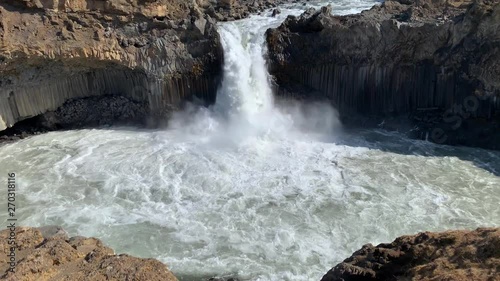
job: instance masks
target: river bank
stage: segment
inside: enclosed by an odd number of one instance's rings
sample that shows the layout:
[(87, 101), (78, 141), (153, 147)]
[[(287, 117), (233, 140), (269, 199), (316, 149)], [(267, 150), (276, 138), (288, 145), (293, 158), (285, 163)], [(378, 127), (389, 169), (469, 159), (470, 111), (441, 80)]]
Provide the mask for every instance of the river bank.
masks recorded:
[[(394, 242), (375, 246), (368, 243), (350, 257), (330, 270), (321, 280), (326, 281), (349, 281), (400, 280), (411, 278), (411, 280), (446, 279), (460, 280), (493, 281), (498, 280), (497, 270), (500, 265), (500, 228), (483, 228), (472, 231), (466, 230), (437, 233), (427, 232), (397, 238)], [(7, 254), (12, 252), (12, 246), (8, 245), (9, 230), (0, 231), (0, 252), (3, 256), (0, 260), (0, 276), (1, 280), (24, 281), (35, 280), (39, 281), (78, 280), (106, 280), (125, 281), (142, 280), (175, 281), (179, 280), (167, 269), (167, 266), (154, 259), (143, 259), (121, 254), (117, 256), (114, 251), (95, 238), (75, 237), (69, 238), (66, 232), (60, 227), (51, 226), (38, 228), (21, 227), (16, 229), (14, 234), (17, 242), (14, 252), (18, 263), (14, 266), (15, 273), (11, 272)], [(229, 277), (225, 278), (216, 276), (198, 281), (237, 281), (241, 279)]]

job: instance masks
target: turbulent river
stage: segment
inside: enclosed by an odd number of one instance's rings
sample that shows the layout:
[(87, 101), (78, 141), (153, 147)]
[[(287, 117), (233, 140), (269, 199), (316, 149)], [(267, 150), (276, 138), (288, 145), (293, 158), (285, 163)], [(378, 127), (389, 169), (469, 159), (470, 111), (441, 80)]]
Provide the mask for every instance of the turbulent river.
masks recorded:
[[(289, 6), (275, 19), (267, 13), (236, 22), (221, 24), (219, 28), (225, 52), (224, 80), (215, 105), (210, 108), (191, 107), (175, 115), (166, 130), (143, 130), (131, 128), (110, 128), (52, 132), (0, 146), (0, 177), (4, 178), (8, 172), (16, 172), (19, 186), (17, 214), (23, 226), (61, 225), (72, 235), (97, 236), (117, 251), (143, 257), (154, 257), (166, 263), (180, 280), (200, 280), (215, 276), (232, 276), (244, 280), (319, 280), (329, 269), (366, 243), (388, 242), (401, 235), (427, 231), (500, 225), (500, 153), (472, 148), (440, 146), (423, 141), (410, 140), (396, 133), (373, 130), (346, 132), (338, 123), (335, 110), (324, 104), (274, 104), (265, 64), (264, 33), (267, 28), (278, 25), (288, 14), (300, 14), (304, 6)], [(374, 0), (331, 2), (337, 14), (358, 12), (373, 5)], [(6, 192), (0, 192), (0, 200), (6, 203)], [(0, 214), (1, 222), (7, 219), (5, 209)]]

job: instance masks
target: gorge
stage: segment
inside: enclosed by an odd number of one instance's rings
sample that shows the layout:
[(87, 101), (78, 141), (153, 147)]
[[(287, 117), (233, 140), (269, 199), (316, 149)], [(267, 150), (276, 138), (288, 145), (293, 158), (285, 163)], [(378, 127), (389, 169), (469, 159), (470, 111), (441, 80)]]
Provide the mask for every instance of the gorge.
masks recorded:
[[(344, 17), (332, 15), (332, 8), (325, 7), (320, 11), (309, 10), (299, 17), (288, 18), (279, 28), (267, 32), (267, 40), (270, 47), (271, 73), (277, 77), (281, 95), (288, 96), (305, 95), (304, 87), (312, 94), (330, 100), (344, 117), (346, 123), (356, 123), (356, 117), (361, 115), (381, 122), (386, 121), (386, 128), (409, 132), (415, 137), (441, 143), (478, 146), (493, 149), (499, 149), (500, 119), (500, 70), (499, 66), (500, 58), (500, 8), (498, 1), (389, 1), (358, 14)], [(407, 128), (398, 123), (407, 119)]]
[[(160, 1), (122, 1), (131, 5), (94, 9), (89, 5), (64, 7), (66, 13), (42, 6), (51, 1), (12, 1), (2, 1), (1, 10), (3, 36), (1, 74), (1, 116), (6, 128), (34, 117), (49, 130), (63, 129), (0, 144), (0, 175), (15, 171), (18, 179), (19, 223), (32, 226), (59, 225), (72, 235), (96, 236), (118, 252), (165, 262), (178, 280), (332, 280), (359, 271), (372, 280), (384, 280), (374, 267), (407, 258), (408, 249), (425, 249), (424, 255), (443, 245), (441, 258), (464, 257), (467, 263), (455, 266), (459, 273), (475, 270), (481, 278), (497, 278), (500, 211), (500, 152), (475, 147), (449, 146), (409, 137), (403, 132), (373, 127), (352, 129), (345, 125), (346, 111), (334, 103), (322, 101), (339, 76), (331, 73), (347, 72), (341, 82), (363, 76), (329, 65), (320, 69), (308, 68), (312, 54), (325, 63), (331, 54), (310, 46), (327, 42), (322, 31), (359, 16), (336, 17), (372, 8), (368, 15), (389, 6), (372, 0), (349, 1), (309, 1), (280, 5), (279, 12), (271, 10), (243, 16), (243, 8), (212, 10), (198, 1), (194, 9), (158, 9)], [(44, 257), (50, 256), (52, 247), (62, 247), (70, 258), (85, 264), (90, 247), (99, 248), (98, 262), (104, 264), (117, 258), (97, 241), (81, 238), (51, 238), (34, 229), (23, 230)], [(65, 42), (46, 36), (47, 42), (22, 35), (31, 28), (68, 37)], [(475, 229), (479, 227), (491, 228), (441, 234), (423, 234), (395, 239), (401, 235), (452, 229)], [(144, 122), (153, 115), (152, 123), (169, 119), (163, 127), (132, 126), (130, 121)], [(68, 29), (76, 14), (90, 23)], [(349, 259), (341, 262), (366, 243), (394, 242), (390, 245), (365, 246)], [(340, 101), (355, 89), (332, 91)], [(365, 76), (385, 73), (366, 67)], [(162, 266), (148, 260), (145, 266), (165, 270)], [(95, 29), (103, 32), (100, 41), (93, 39)], [(342, 36), (361, 36), (348, 29)], [(301, 63), (306, 68), (299, 72), (291, 71)], [(373, 107), (380, 109), (392, 103), (381, 102)], [(22, 23), (36, 15), (34, 25)], [(489, 87), (495, 88), (498, 81), (491, 77)], [(424, 279), (431, 270), (417, 271)], [(6, 221), (7, 214), (0, 211), (0, 219)], [(0, 192), (0, 200), (7, 201), (7, 195)], [(329, 8), (319, 8), (332, 3), (331, 17)], [(140, 261), (126, 258), (133, 265)], [(306, 10), (313, 5), (319, 11)], [(487, 266), (476, 265), (478, 259)], [(83, 49), (70, 44), (83, 44)]]

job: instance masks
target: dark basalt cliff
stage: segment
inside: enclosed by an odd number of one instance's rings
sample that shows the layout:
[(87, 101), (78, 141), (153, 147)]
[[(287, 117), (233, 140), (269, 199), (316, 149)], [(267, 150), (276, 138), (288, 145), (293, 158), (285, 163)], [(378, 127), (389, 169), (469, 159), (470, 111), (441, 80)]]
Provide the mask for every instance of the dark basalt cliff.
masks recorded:
[(336, 106), (345, 122), (351, 124), (375, 125), (383, 121), (387, 129), (403, 129), (402, 122), (411, 135), (441, 143), (468, 145), (500, 149), (500, 6), (498, 0), (454, 1), (436, 0), (390, 0), (358, 15), (340, 16), (331, 16), (331, 7), (325, 7), (320, 11), (309, 10), (300, 17), (290, 16), (280, 27), (267, 31), (267, 38), (271, 71), (279, 87), (278, 94), (284, 96), (315, 98), (327, 98)]

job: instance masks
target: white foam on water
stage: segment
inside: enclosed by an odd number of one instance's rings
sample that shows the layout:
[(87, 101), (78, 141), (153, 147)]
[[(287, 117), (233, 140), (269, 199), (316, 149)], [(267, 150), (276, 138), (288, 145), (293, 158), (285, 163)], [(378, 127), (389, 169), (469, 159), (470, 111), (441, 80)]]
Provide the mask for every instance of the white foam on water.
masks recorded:
[[(335, 110), (324, 104), (275, 106), (263, 57), (263, 34), (267, 27), (275, 25), (289, 13), (300, 14), (300, 9), (291, 7), (276, 19), (266, 14), (219, 26), (225, 52), (224, 81), (213, 108), (190, 107), (176, 114), (167, 130), (139, 130), (132, 128), (116, 128), (54, 132), (0, 146), (0, 177), (13, 170), (17, 173), (20, 223), (34, 226), (52, 224), (62, 225), (73, 235), (97, 236), (117, 251), (145, 257), (153, 257), (165, 262), (181, 280), (199, 280), (217, 275), (235, 276), (243, 280), (319, 280), (329, 269), (366, 243), (388, 242), (401, 235), (420, 231), (500, 225), (500, 177), (500, 153), (470, 148), (439, 146), (421, 141), (409, 140), (398, 134), (371, 130), (351, 134), (340, 130)], [(373, 1), (358, 1), (359, 5), (369, 6)], [(346, 5), (344, 12), (359, 7)], [(6, 200), (6, 193), (0, 193), (0, 200)], [(6, 219), (5, 213), (0, 212), (0, 219)]]
[[(73, 234), (99, 237), (118, 251), (148, 257), (155, 257), (165, 262), (180, 276), (192, 276), (192, 280), (218, 274), (236, 275), (244, 280), (318, 280), (328, 269), (365, 243), (388, 242), (400, 235), (420, 231), (498, 225), (500, 214), (498, 203), (500, 178), (468, 161), (455, 157), (409, 155), (385, 152), (383, 146), (367, 148), (323, 142), (249, 137), (244, 143), (230, 147), (208, 146), (200, 140), (180, 141), (176, 131), (128, 131), (124, 129), (86, 130), (50, 133), (0, 147), (1, 173), (8, 169), (18, 171), (21, 221), (27, 225), (61, 224)], [(498, 163), (499, 153), (467, 148), (456, 148), (459, 154), (473, 154), (490, 163)], [(394, 141), (407, 146), (414, 142), (393, 134)]]

